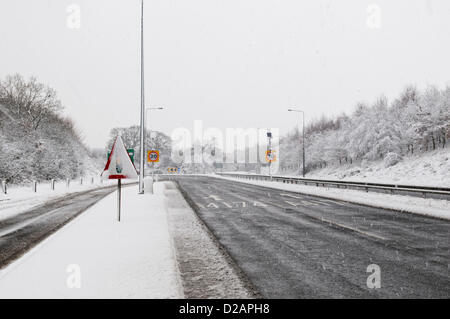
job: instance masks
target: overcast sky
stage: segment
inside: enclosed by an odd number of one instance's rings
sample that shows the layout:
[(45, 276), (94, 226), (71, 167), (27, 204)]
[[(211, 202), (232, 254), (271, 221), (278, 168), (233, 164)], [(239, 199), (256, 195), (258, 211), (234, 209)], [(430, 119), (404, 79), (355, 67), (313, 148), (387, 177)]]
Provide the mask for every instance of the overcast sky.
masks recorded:
[[(441, 87), (449, 85), (450, 57), (450, 0), (388, 0), (384, 1), (346, 0), (325, 1), (273, 0), (145, 0), (145, 48), (146, 96), (147, 106), (164, 106), (167, 110), (151, 112), (151, 127), (169, 134), (177, 127), (192, 128), (195, 119), (203, 120), (204, 127), (277, 127), (290, 130), (299, 120), (285, 110), (291, 106), (305, 109), (308, 118), (351, 111), (358, 101), (372, 101), (383, 93), (392, 101), (407, 84), (416, 84), (420, 89), (431, 83)], [(104, 147), (111, 127), (139, 124), (140, 90), (139, 47), (140, 0), (0, 0), (0, 77), (13, 73), (34, 76), (56, 89), (65, 107), (64, 113), (73, 118), (90, 147)], [(81, 10), (80, 28), (76, 28), (73, 18), (74, 11), (70, 4), (77, 4)]]

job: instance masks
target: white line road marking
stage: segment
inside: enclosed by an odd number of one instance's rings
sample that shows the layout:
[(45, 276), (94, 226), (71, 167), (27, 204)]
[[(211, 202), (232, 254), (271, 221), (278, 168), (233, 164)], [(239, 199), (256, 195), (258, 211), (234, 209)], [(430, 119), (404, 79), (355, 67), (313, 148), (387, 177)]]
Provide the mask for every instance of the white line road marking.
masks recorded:
[[(323, 218), (323, 217), (319, 218), (312, 216), (311, 217), (321, 220), (323, 222), (337, 226), (346, 229), (362, 234), (369, 237), (375, 238), (381, 240), (387, 240), (387, 239), (381, 236), (371, 233), (360, 230), (356, 228), (345, 225), (328, 220)], [(281, 196), (290, 197), (298, 199), (301, 199), (301, 197), (296, 196), (288, 194), (282, 193)], [(288, 201), (284, 201), (289, 204), (290, 204), (295, 207), (299, 205)], [(314, 205), (312, 206), (318, 205), (306, 202), (306, 204)], [(305, 203), (304, 199), (303, 201), (302, 199), (302, 203)]]
[(243, 209), (244, 208), (247, 207), (247, 203), (245, 202), (233, 202), (233, 204), (237, 204), (238, 207), (240, 203), (241, 204), (242, 204)]
[(213, 208), (217, 209), (220, 207), (214, 203), (209, 203), (207, 206), (207, 208)]
[(233, 206), (225, 202), (222, 202), (222, 204), (223, 204), (228, 208), (233, 208)]
[(366, 236), (375, 238), (381, 240), (387, 240), (387, 239), (381, 236), (371, 233), (360, 230), (356, 228), (345, 225), (338, 223), (325, 219), (322, 217), (320, 220), (324, 222), (346, 229), (362, 234)]
[(308, 201), (306, 200), (302, 197), (297, 196), (289, 194), (282, 193), (279, 195), (286, 197), (288, 197), (298, 199), (302, 202), (302, 204), (306, 205), (315, 206), (322, 205), (331, 206), (330, 204), (323, 202), (321, 201), (323, 200), (313, 201)]
[(298, 199), (302, 199), (304, 197), (301, 197), (289, 194), (283, 193), (280, 194), (280, 195), (285, 197), (289, 197)]
[(255, 201), (253, 206), (258, 207), (267, 207), (267, 205), (261, 202)]
[(216, 201), (222, 201), (222, 200), (219, 196), (215, 195), (210, 195), (204, 198), (208, 199), (210, 198), (215, 200)]
[(288, 204), (289, 204), (295, 207), (299, 206), (300, 204), (295, 203), (288, 201), (283, 201), (286, 202)]
[(204, 205), (200, 203), (196, 203), (197, 206), (201, 208), (205, 208), (205, 206)]

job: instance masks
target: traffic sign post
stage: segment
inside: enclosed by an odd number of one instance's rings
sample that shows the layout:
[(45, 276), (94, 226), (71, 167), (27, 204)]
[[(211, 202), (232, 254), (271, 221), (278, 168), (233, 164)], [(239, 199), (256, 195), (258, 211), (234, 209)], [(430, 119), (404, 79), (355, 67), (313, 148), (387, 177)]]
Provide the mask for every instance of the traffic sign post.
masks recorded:
[(132, 159), (132, 155), (134, 158), (134, 149), (131, 156), (130, 151), (126, 149), (123, 142), (121, 137), (119, 135), (116, 139), (110, 152), (108, 158), (105, 168), (101, 175), (102, 179), (118, 179), (118, 201), (117, 216), (119, 223), (121, 220), (121, 191), (122, 179), (136, 179), (138, 175)]

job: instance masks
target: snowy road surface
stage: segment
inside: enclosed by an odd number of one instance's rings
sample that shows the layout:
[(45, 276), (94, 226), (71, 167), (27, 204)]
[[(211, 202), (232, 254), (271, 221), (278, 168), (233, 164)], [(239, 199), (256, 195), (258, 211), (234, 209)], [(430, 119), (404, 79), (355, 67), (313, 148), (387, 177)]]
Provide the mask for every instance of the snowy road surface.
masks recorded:
[[(389, 210), (368, 207), (336, 200), (326, 199), (215, 178), (186, 176), (178, 178), (179, 184), (195, 204), (200, 218), (204, 221), (263, 296), (271, 298), (289, 298), (356, 297), (369, 298), (450, 297), (450, 222), (443, 220)], [(373, 284), (373, 273), (367, 271), (370, 265), (379, 265), (380, 272), (376, 274), (382, 288), (368, 288), (368, 277)]]
[(60, 228), (69, 221), (98, 201), (115, 190), (115, 187), (92, 190), (74, 194), (48, 201), (46, 203), (31, 209), (27, 212), (15, 215), (0, 220), (0, 268), (2, 268), (15, 259), (19, 257), (38, 243)]

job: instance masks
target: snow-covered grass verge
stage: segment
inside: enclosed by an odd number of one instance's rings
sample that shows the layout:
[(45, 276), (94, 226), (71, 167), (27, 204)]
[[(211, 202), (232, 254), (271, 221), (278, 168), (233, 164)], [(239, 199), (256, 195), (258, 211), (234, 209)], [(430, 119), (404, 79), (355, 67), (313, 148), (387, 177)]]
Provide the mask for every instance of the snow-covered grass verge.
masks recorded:
[[(366, 162), (351, 164), (345, 164), (338, 166), (331, 166), (308, 173), (307, 178), (320, 179), (335, 179), (347, 181), (400, 184), (426, 186), (443, 187), (450, 187), (450, 147), (406, 157), (401, 161), (393, 166), (387, 167), (383, 161), (373, 162)], [(279, 173), (282, 175), (290, 175), (288, 174)]]
[(165, 200), (161, 183), (155, 183), (155, 195), (138, 195), (137, 186), (123, 188), (122, 222), (117, 222), (116, 216), (117, 192), (108, 196), (92, 207), (9, 266), (0, 272), (0, 298), (181, 298), (183, 295), (173, 250), (172, 241), (169, 234)]
[(214, 175), (214, 177), (229, 180), (255, 185), (310, 195), (345, 201), (352, 203), (366, 205), (381, 208), (390, 209), (407, 213), (411, 213), (450, 220), (450, 201), (434, 199), (427, 199), (408, 196), (376, 193), (367, 193), (362, 191), (354, 190), (330, 188), (290, 184), (286, 184), (278, 182), (262, 181), (250, 181), (236, 178)]
[[(69, 187), (68, 188), (65, 181), (60, 181), (55, 184), (55, 190), (51, 190), (51, 183), (39, 183), (37, 187), (37, 192), (33, 191), (31, 186), (20, 186), (8, 187), (7, 194), (0, 193), (0, 220), (19, 214), (44, 203), (50, 200), (58, 198), (66, 195), (98, 188), (117, 184), (117, 181), (109, 180), (101, 182), (99, 178), (95, 179), (93, 184), (89, 178), (85, 178), (82, 185), (79, 180), (70, 182)], [(128, 181), (124, 183), (131, 183)]]

